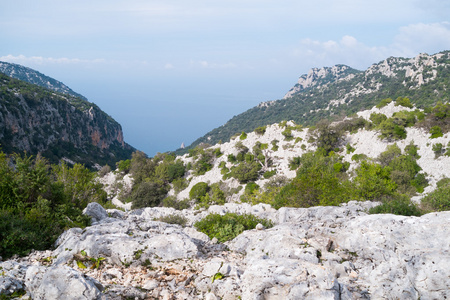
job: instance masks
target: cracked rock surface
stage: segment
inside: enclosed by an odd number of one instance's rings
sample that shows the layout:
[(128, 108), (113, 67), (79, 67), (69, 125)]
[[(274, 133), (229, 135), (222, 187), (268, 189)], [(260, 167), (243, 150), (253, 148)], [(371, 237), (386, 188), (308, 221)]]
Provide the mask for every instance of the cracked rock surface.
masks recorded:
[[(168, 214), (167, 208), (154, 208), (125, 213), (108, 210), (108, 215), (98, 207), (92, 207), (96, 222), (84, 229), (73, 228), (61, 235), (54, 250), (35, 252), (26, 257), (0, 262), (0, 294), (10, 295), (17, 291), (25, 291), (24, 299), (257, 299), (450, 299), (450, 212), (431, 213), (420, 217), (410, 217), (391, 215), (367, 215), (366, 211), (377, 203), (367, 202), (350, 202), (339, 207), (283, 208), (278, 211), (264, 205), (253, 206), (236, 204), (210, 207), (208, 211), (197, 213), (191, 210), (176, 212), (188, 218), (188, 227), (157, 222), (153, 218)], [(210, 212), (223, 213), (240, 210), (273, 220), (275, 224), (273, 228), (248, 230), (224, 244), (217, 244), (191, 226), (193, 222)]]

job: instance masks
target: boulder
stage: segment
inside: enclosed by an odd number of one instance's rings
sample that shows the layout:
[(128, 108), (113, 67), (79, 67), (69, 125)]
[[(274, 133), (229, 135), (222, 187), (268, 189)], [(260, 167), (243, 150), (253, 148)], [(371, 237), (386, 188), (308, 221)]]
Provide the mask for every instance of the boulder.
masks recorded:
[(104, 208), (98, 203), (94, 202), (90, 202), (87, 206), (83, 211), (83, 215), (84, 214), (91, 217), (92, 223), (96, 223), (106, 218), (108, 218), (108, 214)]
[(81, 273), (71, 268), (64, 266), (56, 266), (48, 268), (35, 266), (30, 266), (27, 271), (25, 281), (27, 289), (33, 299), (51, 300), (68, 299), (79, 300), (106, 299), (102, 294), (103, 286), (91, 278), (85, 276)]

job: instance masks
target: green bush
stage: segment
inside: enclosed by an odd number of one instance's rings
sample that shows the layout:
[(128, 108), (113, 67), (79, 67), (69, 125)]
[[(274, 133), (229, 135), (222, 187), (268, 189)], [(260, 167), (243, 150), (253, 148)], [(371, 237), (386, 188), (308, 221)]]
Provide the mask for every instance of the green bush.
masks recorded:
[(106, 165), (102, 167), (97, 173), (99, 177), (103, 177), (109, 173), (110, 171), (111, 173), (111, 169), (109, 165)]
[(247, 138), (247, 134), (244, 132), (242, 132), (240, 136), (240, 140), (245, 140)]
[(389, 103), (393, 101), (391, 98), (389, 98), (381, 100), (379, 104), (375, 106), (378, 108), (381, 108), (388, 105)]
[(237, 162), (236, 156), (232, 154), (229, 154), (227, 157), (228, 162), (233, 163)]
[(171, 207), (177, 210), (181, 210), (190, 208), (190, 200), (188, 199), (180, 200), (180, 201), (174, 196), (169, 196), (165, 198), (164, 198), (162, 203), (163, 207)]
[(184, 178), (178, 178), (172, 181), (172, 183), (173, 187), (175, 191), (175, 193), (178, 193), (187, 188), (189, 184), (188, 180), (187, 180)]
[(252, 194), (252, 193), (260, 188), (259, 185), (254, 182), (251, 182), (246, 185), (245, 190), (244, 192), (248, 194)]
[(394, 122), (393, 118), (389, 118), (384, 121), (381, 122), (379, 126), (381, 133), (379, 137), (382, 139), (395, 140), (405, 139), (407, 134), (404, 126), (395, 122)]
[(346, 153), (349, 154), (353, 153), (356, 149), (352, 147), (350, 143), (347, 143), (346, 146)]
[(116, 166), (119, 171), (119, 172), (123, 172), (127, 174), (130, 170), (131, 166), (131, 160), (129, 159), (125, 160), (122, 160), (116, 163)]
[(274, 151), (278, 151), (278, 147), (279, 149), (278, 143), (279, 141), (275, 139), (276, 140), (272, 140), (271, 143), (273, 152)]
[(286, 141), (291, 141), (293, 139), (292, 130), (290, 127), (287, 127), (282, 133), (282, 134), (285, 138)]
[(431, 127), (430, 132), (432, 140), (434, 138), (442, 137), (443, 135), (441, 128), (438, 126), (435, 126)]
[(395, 102), (395, 106), (401, 106), (409, 108), (413, 108), (413, 105), (411, 103), (409, 98), (405, 97), (398, 97)]
[(132, 209), (135, 209), (147, 207), (153, 207), (158, 206), (167, 195), (167, 188), (164, 186), (156, 182), (142, 182), (132, 193), (131, 197), (132, 205)]
[(84, 227), (89, 224), (90, 218), (82, 215), (82, 211), (91, 199), (104, 203), (105, 195), (100, 184), (96, 183), (94, 179), (96, 174), (79, 165), (75, 165), (72, 169), (63, 164), (59, 166), (51, 165), (39, 155), (36, 157), (15, 155), (9, 156), (0, 151), (0, 256), (6, 259), (15, 254), (26, 255), (32, 250), (45, 250), (51, 248), (57, 238), (65, 229), (73, 227)]
[(424, 210), (428, 212), (431, 211), (446, 211), (450, 210), (450, 178), (444, 178), (439, 181), (437, 185), (437, 189), (430, 193), (425, 197), (423, 198), (421, 203)]
[(263, 177), (266, 179), (268, 179), (275, 175), (276, 175), (277, 171), (278, 170), (274, 170), (270, 171), (267, 171), (263, 173)]
[(256, 181), (259, 177), (259, 172), (262, 168), (260, 164), (255, 161), (251, 161), (253, 162), (242, 162), (237, 166), (232, 168), (230, 172), (230, 176), (236, 179), (242, 184), (244, 184), (252, 181)]
[(353, 180), (356, 190), (357, 194), (361, 200), (380, 200), (383, 196), (392, 195), (397, 187), (396, 183), (391, 180), (391, 168), (382, 166), (378, 164), (362, 161), (360, 166), (356, 170), (356, 176)]
[(435, 158), (436, 158), (440, 157), (443, 153), (445, 149), (444, 148), (442, 144), (443, 143), (437, 143), (432, 145), (432, 149), (435, 154)]
[(381, 113), (372, 113), (370, 116), (370, 120), (372, 121), (375, 126), (379, 126), (381, 123), (387, 119), (387, 116)]
[(256, 134), (261, 135), (263, 135), (265, 132), (267, 127), (265, 126), (261, 126), (263, 127), (258, 127), (254, 130)]
[(257, 218), (256, 216), (249, 214), (241, 215), (233, 213), (228, 213), (224, 215), (213, 214), (208, 215), (203, 219), (195, 223), (194, 226), (197, 230), (206, 234), (211, 239), (215, 237), (222, 243), (233, 239), (244, 231), (254, 229), (258, 223), (260, 223), (267, 228), (273, 227), (273, 223), (269, 220)]
[[(297, 177), (281, 189), (279, 193), (273, 201), (273, 206), (277, 208), (285, 206), (296, 207), (308, 207), (320, 205), (337, 205), (341, 203), (349, 201), (352, 197), (353, 188), (350, 181), (346, 180), (345, 168), (341, 158), (335, 155), (329, 156), (325, 154), (325, 150), (319, 150), (315, 152), (304, 153), (300, 159), (300, 167), (297, 172)], [(336, 164), (341, 164), (341, 168), (335, 169)]]
[(378, 206), (369, 209), (369, 214), (392, 214), (408, 216), (421, 216), (422, 212), (407, 196), (403, 195), (398, 195), (388, 200), (385, 200), (385, 202)]
[(208, 193), (210, 189), (209, 185), (205, 182), (199, 182), (192, 187), (189, 193), (190, 199), (195, 200), (199, 200), (203, 197)]
[(169, 215), (154, 219), (156, 220), (154, 221), (159, 221), (170, 224), (175, 224), (185, 227), (188, 221), (188, 219), (187, 218), (181, 215), (177, 214), (171, 214), (173, 215)]

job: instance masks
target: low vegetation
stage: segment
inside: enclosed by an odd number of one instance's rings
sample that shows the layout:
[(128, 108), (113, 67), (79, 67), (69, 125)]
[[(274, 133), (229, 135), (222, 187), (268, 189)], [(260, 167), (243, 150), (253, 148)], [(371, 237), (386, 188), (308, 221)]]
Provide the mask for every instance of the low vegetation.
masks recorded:
[(233, 213), (228, 213), (224, 215), (216, 214), (211, 214), (194, 224), (194, 227), (201, 232), (205, 233), (211, 239), (215, 238), (222, 243), (233, 239), (244, 231), (246, 230), (255, 229), (256, 225), (260, 223), (265, 227), (269, 228), (273, 226), (273, 224), (270, 220), (262, 219), (250, 214), (241, 215)]

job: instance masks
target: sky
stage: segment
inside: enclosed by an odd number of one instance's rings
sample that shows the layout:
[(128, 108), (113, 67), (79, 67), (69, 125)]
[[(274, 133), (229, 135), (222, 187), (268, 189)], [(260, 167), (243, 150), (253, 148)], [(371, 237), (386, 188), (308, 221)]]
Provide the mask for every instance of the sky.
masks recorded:
[(293, 0), (229, 0), (225, 1), (203, 0), (79, 0), (75, 1), (47, 0), (0, 0), (0, 60), (27, 66), (64, 83), (96, 104), (122, 125), (125, 141), (149, 155), (178, 149), (182, 143), (188, 145), (211, 130), (224, 124), (233, 117), (262, 102), (279, 99), (311, 68), (343, 64), (362, 70), (390, 56), (413, 57), (421, 53), (433, 54), (450, 48), (450, 1), (446, 0), (339, 0), (317, 0), (313, 1)]

